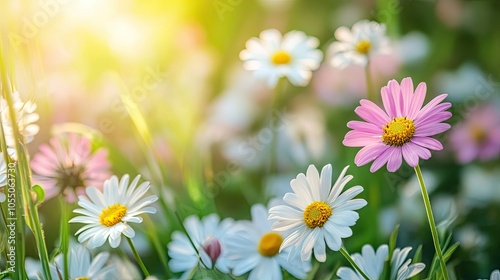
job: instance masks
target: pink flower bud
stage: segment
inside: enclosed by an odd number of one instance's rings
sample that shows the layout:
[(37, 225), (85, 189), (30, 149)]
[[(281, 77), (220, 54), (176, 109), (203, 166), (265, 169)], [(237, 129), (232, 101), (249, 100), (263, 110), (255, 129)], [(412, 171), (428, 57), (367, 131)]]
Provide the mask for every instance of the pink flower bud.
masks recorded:
[(211, 259), (214, 264), (219, 256), (220, 256), (221, 252), (221, 245), (218, 239), (217, 239), (213, 237), (209, 237), (205, 242), (203, 245), (203, 248), (204, 250), (208, 255)]

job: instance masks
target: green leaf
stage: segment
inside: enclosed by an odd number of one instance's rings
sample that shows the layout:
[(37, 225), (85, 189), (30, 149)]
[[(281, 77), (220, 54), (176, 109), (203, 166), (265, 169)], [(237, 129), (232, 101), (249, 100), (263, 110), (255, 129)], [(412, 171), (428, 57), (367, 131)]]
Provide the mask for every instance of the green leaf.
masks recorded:
[(36, 197), (35, 206), (37, 206), (43, 202), (45, 197), (45, 193), (43, 189), (40, 185), (36, 185), (32, 186), (32, 191), (36, 193)]
[(459, 242), (454, 243), (452, 246), (449, 247), (451, 248), (447, 249), (443, 255), (444, 261), (447, 262), (451, 257), (451, 256), (458, 247), (460, 245)]
[(415, 252), (413, 260), (412, 264), (413, 263), (417, 263), (421, 261), (422, 253), (422, 245), (419, 245), (419, 246)]
[(399, 224), (397, 224), (394, 228), (393, 232), (391, 234), (389, 241), (389, 262), (392, 258), (392, 255), (394, 250), (396, 246), (396, 244), (399, 228)]
[[(419, 246), (415, 252), (412, 263), (415, 264), (420, 262), (422, 257), (422, 245), (419, 245)], [(410, 279), (416, 280), (420, 279), (419, 275), (415, 275), (415, 276)]]

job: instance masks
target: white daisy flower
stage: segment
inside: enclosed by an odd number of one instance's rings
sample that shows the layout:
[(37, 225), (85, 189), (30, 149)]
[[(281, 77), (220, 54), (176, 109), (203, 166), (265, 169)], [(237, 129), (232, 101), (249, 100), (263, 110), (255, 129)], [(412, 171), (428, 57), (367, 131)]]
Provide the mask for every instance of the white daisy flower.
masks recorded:
[[(355, 262), (366, 275), (371, 279), (378, 279), (382, 274), (384, 266), (385, 261), (388, 256), (389, 252), (387, 245), (382, 245), (378, 248), (376, 253), (371, 245), (364, 245), (362, 248), (361, 254), (356, 253), (351, 255), (352, 258)], [(349, 280), (357, 279), (364, 280), (361, 274), (348, 267), (340, 267), (337, 271), (337, 276), (342, 280), (344, 279)]]
[[(379, 279), (382, 275), (386, 258), (388, 257), (389, 251), (387, 244), (379, 246), (376, 253), (371, 245), (363, 245), (361, 254), (356, 253), (352, 255), (353, 259), (360, 268), (369, 278), (374, 280)], [(421, 272), (426, 266), (422, 263), (418, 263), (410, 265), (411, 259), (405, 260), (412, 247), (407, 247), (402, 250), (398, 248), (394, 250), (391, 262), (391, 273), (390, 280), (402, 280), (411, 278)], [(340, 267), (337, 272), (337, 276), (342, 280), (362, 280), (364, 279), (361, 274), (348, 267)]]
[(283, 235), (272, 230), (272, 220), (267, 220), (268, 214), (268, 209), (259, 203), (251, 207), (252, 221), (242, 221), (237, 223), (235, 233), (227, 242), (229, 253), (228, 257), (232, 262), (233, 269), (232, 274), (239, 276), (249, 271), (251, 271), (248, 277), (249, 280), (270, 279), (282, 279), (282, 268), (297, 278), (301, 279), (305, 278), (307, 273), (311, 268), (310, 262), (303, 262), (297, 257), (292, 259), (288, 259), (288, 255), (291, 247), (279, 252), (280, 247), (283, 241)]
[[(15, 109), (17, 125), (20, 133), (23, 137), (24, 143), (29, 143), (33, 141), (34, 137), (39, 131), (39, 126), (33, 123), (39, 120), (39, 115), (35, 111), (37, 107), (36, 104), (30, 101), (22, 102), (18, 92), (12, 92), (12, 101), (14, 109)], [(13, 132), (12, 122), (10, 116), (10, 111), (6, 100), (3, 97), (0, 102), (0, 114), (4, 131), (6, 143), (8, 147), (15, 147), (15, 140)]]
[(354, 211), (363, 207), (368, 203), (363, 199), (352, 199), (364, 190), (361, 186), (352, 187), (341, 195), (344, 186), (354, 177), (350, 175), (344, 176), (349, 166), (344, 168), (335, 184), (331, 187), (332, 166), (329, 164), (322, 168), (321, 177), (316, 168), (311, 164), (307, 170), (307, 175), (300, 174), (290, 182), (293, 193), (286, 193), (283, 199), (288, 205), (279, 205), (271, 208), (269, 219), (278, 220), (273, 225), (273, 230), (282, 231), (291, 231), (292, 233), (286, 237), (281, 246), (280, 251), (293, 245), (293, 254), (300, 252), (302, 261), (308, 261), (313, 250), (316, 259), (321, 262), (326, 261), (326, 246), (335, 251), (340, 250), (342, 243), (341, 238), (346, 238), (352, 235), (350, 227), (354, 225), (360, 216)]
[[(82, 245), (78, 245), (72, 248), (71, 247), (68, 255), (69, 279), (87, 279), (104, 280), (112, 278), (116, 274), (115, 267), (108, 262), (110, 255), (108, 252), (101, 252), (92, 259), (90, 251)], [(26, 263), (28, 275), (28, 279), (44, 279), (40, 262), (30, 259), (26, 259)], [(59, 279), (65, 274), (63, 262), (63, 255), (59, 254), (54, 259), (54, 264), (49, 264), (52, 279)]]
[(229, 218), (220, 221), (218, 214), (211, 214), (201, 219), (193, 215), (186, 218), (183, 223), (190, 238), (196, 247), (196, 250), (186, 235), (182, 232), (176, 231), (172, 234), (172, 240), (168, 245), (168, 253), (171, 258), (169, 262), (169, 266), (173, 272), (185, 272), (181, 278), (186, 279), (194, 268), (199, 264), (204, 267), (210, 269), (214, 267), (224, 273), (229, 273), (229, 268), (227, 254), (228, 253), (225, 242), (229, 232), (233, 225), (233, 220)]
[(393, 253), (391, 261), (391, 279), (395, 279), (400, 280), (408, 279), (418, 274), (425, 268), (425, 264), (421, 263), (417, 263), (410, 265), (412, 259), (406, 259), (409, 252), (413, 249), (410, 247), (406, 247), (402, 249), (396, 248)]
[(368, 62), (370, 57), (378, 53), (383, 53), (387, 51), (388, 39), (385, 35), (386, 31), (386, 25), (371, 21), (363, 20), (353, 24), (352, 30), (343, 26), (338, 28), (335, 32), (335, 37), (338, 41), (331, 44), (329, 50), (331, 57), (332, 55), (331, 63), (334, 67), (343, 68), (347, 67), (348, 65), (355, 64), (365, 66)]
[(82, 207), (72, 212), (84, 215), (72, 218), (69, 222), (85, 223), (86, 225), (79, 229), (75, 235), (79, 235), (77, 240), (82, 243), (88, 240), (87, 246), (92, 249), (103, 245), (109, 238), (109, 243), (112, 248), (118, 247), (121, 241), (122, 234), (129, 238), (135, 237), (135, 231), (130, 227), (129, 223), (141, 223), (143, 219), (137, 215), (147, 213), (154, 214), (156, 211), (155, 207), (147, 206), (153, 203), (158, 199), (156, 195), (153, 195), (143, 198), (144, 194), (149, 190), (150, 186), (149, 182), (145, 182), (137, 186), (140, 179), (140, 175), (136, 176), (129, 186), (129, 175), (125, 174), (118, 182), (118, 178), (114, 176), (104, 182), (103, 193), (95, 187), (86, 187), (86, 193), (88, 197), (83, 196), (79, 196), (78, 205)]
[(492, 272), (489, 279), (492, 280), (500, 280), (500, 270), (497, 269), (497, 270), (492, 271)]
[(246, 42), (246, 49), (240, 53), (240, 57), (244, 62), (244, 68), (253, 71), (256, 77), (267, 80), (268, 86), (275, 87), (280, 77), (287, 77), (293, 85), (300, 86), (306, 86), (309, 82), (312, 75), (312, 71), (318, 68), (323, 56), (321, 51), (316, 49), (319, 45), (319, 41), (316, 37), (311, 37), (300, 31), (293, 31), (289, 32), (283, 36), (278, 30), (272, 29), (262, 31), (259, 38), (252, 38)]

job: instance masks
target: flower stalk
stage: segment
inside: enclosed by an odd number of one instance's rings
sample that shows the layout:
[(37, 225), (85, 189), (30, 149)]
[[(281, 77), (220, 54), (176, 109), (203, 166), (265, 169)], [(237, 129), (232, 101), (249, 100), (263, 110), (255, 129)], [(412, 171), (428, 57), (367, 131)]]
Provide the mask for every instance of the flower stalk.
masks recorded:
[(448, 280), (449, 278), (442, 252), (440, 247), (438, 234), (433, 215), (430, 201), (425, 184), (419, 165), (414, 168), (419, 182), (426, 212), (429, 224), (431, 231), (433, 241), (436, 253), (438, 256), (440, 266), (444, 279)]
[(375, 97), (376, 96), (373, 92), (372, 87), (373, 89), (373, 82), (371, 73), (370, 69), (370, 65), (369, 58), (367, 58), (368, 62), (366, 64), (364, 68), (365, 72), (366, 88), (367, 93), (367, 97), (370, 101), (375, 102), (376, 102)]
[(126, 237), (126, 239), (131, 249), (134, 256), (142, 271), (145, 277), (151, 276), (150, 275), (142, 260), (135, 247), (132, 241), (129, 237)]
[[(8, 80), (6, 70), (8, 68), (5, 60), (3, 48), (0, 47), (0, 51), (1, 67), (0, 72), (2, 73), (1, 78), (3, 92), (2, 93), (7, 103), (10, 118), (12, 125), (13, 136), (15, 140), (15, 147), (18, 158), (18, 164), (16, 170), (18, 177), (16, 181), (16, 196), (18, 204), (16, 213), (23, 215), (21, 208), (25, 210), (24, 218), (33, 233), (38, 251), (39, 258), (43, 269), (45, 279), (52, 280), (49, 265), (49, 258), (42, 228), (37, 209), (32, 199), (31, 192), (30, 172), (28, 154), (25, 147), (22, 143), (23, 137), (19, 131), (16, 113), (13, 104), (11, 89), (11, 84)], [(18, 235), (22, 237), (20, 244), (24, 247), (24, 223), (20, 222), (17, 226), (18, 230), (23, 234)], [(24, 251), (19, 261), (24, 262)], [(24, 265), (22, 263), (18, 270)], [(23, 218), (17, 220), (19, 221), (23, 220)]]
[(360, 273), (362, 277), (366, 280), (371, 280), (355, 262), (347, 251), (343, 245), (340, 249), (340, 251), (345, 258), (346, 258), (356, 271)]

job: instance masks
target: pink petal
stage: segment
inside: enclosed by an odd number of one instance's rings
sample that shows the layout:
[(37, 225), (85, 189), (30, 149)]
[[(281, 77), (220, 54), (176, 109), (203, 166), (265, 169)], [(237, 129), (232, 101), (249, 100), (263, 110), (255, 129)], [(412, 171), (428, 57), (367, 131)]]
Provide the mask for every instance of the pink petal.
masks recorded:
[(431, 156), (431, 154), (429, 150), (412, 142), (410, 142), (404, 145), (407, 146), (415, 153), (416, 153), (418, 157), (423, 159), (426, 160), (430, 158)]
[(412, 166), (410, 167), (414, 167), (419, 164), (418, 163), (419, 159), (418, 155), (412, 146), (412, 144), (411, 142), (404, 145), (402, 146), (402, 150), (403, 156), (408, 165)]
[(389, 90), (390, 88), (389, 96), (392, 97), (396, 111), (396, 115), (390, 117), (401, 117), (403, 113), (404, 101), (401, 93), (401, 89), (400, 86), (396, 80), (390, 80), (388, 84)]
[(352, 129), (364, 132), (368, 132), (381, 135), (383, 132), (383, 131), (382, 127), (374, 125), (375, 124), (358, 121), (349, 121), (346, 126)]
[(416, 87), (415, 92), (414, 92), (412, 101), (410, 103), (410, 108), (408, 108), (408, 117), (411, 119), (415, 119), (417, 114), (422, 107), (426, 94), (426, 83), (422, 82)]
[(403, 109), (402, 113), (404, 116), (408, 116), (408, 114), (410, 107), (411, 102), (413, 98), (413, 83), (411, 78), (407, 77), (402, 80), (401, 85), (401, 90), (403, 101)]
[(414, 118), (417, 119), (426, 115), (433, 111), (436, 106), (447, 97), (447, 94), (441, 94), (433, 99), (418, 112), (416, 117)]
[(392, 146), (388, 146), (390, 147), (388, 148), (377, 157), (370, 168), (370, 172), (374, 172), (381, 168), (384, 164), (386, 164), (389, 159), (390, 155), (391, 156), (395, 149), (396, 148)]
[(423, 147), (434, 150), (442, 150), (443, 148), (442, 144), (437, 140), (433, 138), (427, 137), (414, 137), (411, 139), (411, 143), (412, 142)]
[(374, 103), (368, 100), (364, 99), (360, 101), (361, 106), (358, 106), (355, 110), (356, 114), (362, 118), (366, 121), (374, 124), (381, 127), (382, 126), (389, 122), (390, 120), (389, 116), (379, 107)]
[(390, 172), (394, 172), (397, 170), (398, 170), (402, 163), (402, 148), (400, 147), (394, 147), (394, 151), (393, 152), (390, 156), (387, 165), (387, 170)]
[(414, 137), (417, 136), (430, 136), (438, 134), (443, 132), (447, 130), (452, 126), (446, 123), (430, 123), (425, 125), (417, 127), (415, 131)]
[(375, 144), (367, 146), (361, 149), (356, 155), (354, 161), (357, 166), (361, 166), (366, 164), (374, 160), (380, 155), (387, 149), (391, 146), (389, 146), (382, 143), (379, 144)]
[(391, 97), (390, 96), (390, 92), (387, 86), (383, 86), (381, 90), (381, 94), (384, 107), (387, 113), (390, 117), (396, 117), (396, 109), (393, 102)]
[(416, 122), (414, 123), (416, 127), (422, 126), (433, 123), (433, 124), (442, 122), (451, 118), (452, 114), (451, 112), (446, 111), (444, 112), (440, 112), (433, 114), (427, 116), (423, 118), (418, 118), (420, 119), (414, 121)]
[(343, 141), (343, 145), (350, 147), (361, 147), (381, 142), (381, 138), (380, 134), (375, 134), (354, 130), (350, 130), (346, 135)]

